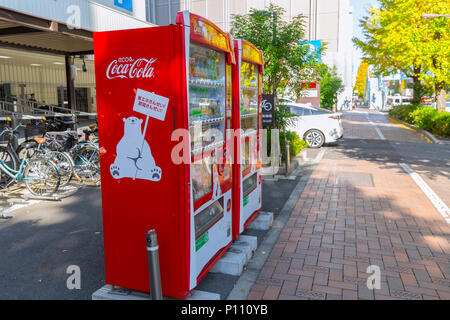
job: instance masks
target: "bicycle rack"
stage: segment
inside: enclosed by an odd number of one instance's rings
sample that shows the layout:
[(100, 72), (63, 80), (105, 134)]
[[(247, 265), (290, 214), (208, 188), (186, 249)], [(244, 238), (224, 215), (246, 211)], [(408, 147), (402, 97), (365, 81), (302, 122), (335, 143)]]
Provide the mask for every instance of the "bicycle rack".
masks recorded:
[[(16, 98), (16, 102), (0, 101), (0, 121), (5, 120), (15, 122), (23, 120), (39, 120), (45, 117), (78, 116), (97, 116), (97, 114), (74, 110), (58, 106), (39, 103), (20, 98)], [(20, 183), (0, 191), (0, 201), (7, 200), (3, 202), (10, 206), (17, 204), (27, 204), (28, 201), (38, 200), (55, 201), (59, 201), (76, 193), (79, 189), (87, 187), (99, 187), (101, 182), (91, 185), (87, 185), (73, 183), (59, 189), (56, 195), (45, 197), (41, 197), (22, 192), (26, 190)], [(6, 214), (0, 203), (0, 219), (8, 219), (13, 218)]]
[[(10, 187), (0, 193), (0, 201), (2, 201), (9, 206), (9, 208), (16, 204), (32, 205), (31, 201), (37, 201), (41, 200), (50, 201), (59, 201), (72, 195), (82, 188), (86, 187), (89, 185), (74, 184), (70, 184), (64, 187), (60, 190), (58, 190), (58, 193), (52, 196), (36, 196), (31, 194), (27, 192), (26, 188), (25, 188), (19, 184)], [(5, 213), (5, 209), (0, 207), (0, 219), (10, 219), (13, 218)]]
[(43, 117), (68, 116), (72, 115), (77, 116), (97, 116), (97, 114), (93, 113), (76, 110), (54, 105), (42, 103), (25, 99), (19, 98), (15, 98), (16, 101), (12, 102), (8, 101), (0, 101), (0, 114), (5, 114), (11, 116), (13, 116), (17, 119), (40, 119)]

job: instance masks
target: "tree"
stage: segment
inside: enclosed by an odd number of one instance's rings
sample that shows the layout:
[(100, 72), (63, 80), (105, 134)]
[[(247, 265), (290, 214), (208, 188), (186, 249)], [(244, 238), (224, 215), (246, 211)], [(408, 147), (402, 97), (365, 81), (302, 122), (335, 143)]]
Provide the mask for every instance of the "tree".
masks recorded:
[(354, 85), (353, 91), (356, 92), (359, 97), (363, 97), (364, 96), (366, 83), (367, 77), (367, 71), (369, 66), (367, 62), (363, 61), (362, 61), (358, 70), (358, 72), (356, 78), (355, 87)]
[(250, 42), (263, 51), (264, 61), (264, 74), (263, 78), (264, 92), (274, 94), (276, 99), (278, 94), (283, 94), (286, 88), (294, 86), (294, 90), (298, 93), (297, 81), (298, 77), (311, 61), (305, 58), (308, 47), (298, 45), (304, 37), (304, 17), (300, 15), (293, 17), (291, 22), (286, 22), (282, 18), (286, 10), (271, 3), (265, 10), (250, 9), (249, 14), (239, 15), (233, 15), (232, 20), (231, 33), (234, 38), (244, 39)]
[(326, 65), (322, 64), (319, 70), (320, 76), (320, 102), (321, 106), (328, 109), (332, 109), (337, 102), (337, 95), (344, 90), (343, 80), (337, 75), (336, 67), (330, 68)]
[[(450, 82), (450, 37), (448, 31), (450, 27), (449, 20), (444, 18), (436, 19), (422, 19), (421, 14), (426, 13), (450, 14), (450, 2), (446, 0), (380, 0), (381, 5), (380, 9), (369, 8), (369, 15), (360, 21), (362, 27), (365, 34), (366, 41), (354, 38), (354, 43), (362, 49), (365, 61), (372, 65), (376, 74), (386, 75), (396, 72), (400, 72), (413, 79), (414, 96), (413, 103), (420, 103), (423, 88), (422, 81), (433, 87), (437, 97)], [(437, 107), (443, 108), (441, 101)]]

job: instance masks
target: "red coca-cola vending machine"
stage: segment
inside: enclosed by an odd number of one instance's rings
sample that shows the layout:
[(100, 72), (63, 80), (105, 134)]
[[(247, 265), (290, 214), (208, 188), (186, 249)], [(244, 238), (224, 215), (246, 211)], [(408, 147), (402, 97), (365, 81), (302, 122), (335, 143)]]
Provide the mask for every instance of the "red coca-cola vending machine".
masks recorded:
[(94, 41), (98, 113), (100, 158), (102, 181), (102, 197), (106, 278), (107, 284), (146, 292), (150, 290), (145, 237), (147, 230), (156, 229), (158, 235), (162, 290), (165, 296), (185, 298), (232, 243), (232, 161), (226, 148), (228, 138), (225, 133), (231, 127), (232, 89), (231, 71), (235, 60), (231, 41), (229, 36), (208, 20), (188, 12), (178, 12), (176, 25), (148, 28), (94, 33)]
[(261, 51), (248, 41), (238, 39), (234, 41), (234, 50), (237, 62), (233, 68), (233, 118), (234, 128), (240, 130), (235, 139), (235, 153), (233, 171), (233, 238), (237, 239), (261, 210), (262, 205), (261, 144), (260, 128), (262, 130), (261, 103), (263, 65), (263, 56)]

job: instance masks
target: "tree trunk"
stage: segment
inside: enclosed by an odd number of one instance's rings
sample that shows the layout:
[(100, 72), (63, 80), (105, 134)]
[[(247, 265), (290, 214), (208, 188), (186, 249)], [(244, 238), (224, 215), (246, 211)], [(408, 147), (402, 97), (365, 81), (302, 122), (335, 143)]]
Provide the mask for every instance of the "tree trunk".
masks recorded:
[(421, 104), (424, 91), (424, 89), (420, 79), (421, 67), (413, 67), (413, 73), (412, 77), (413, 81), (413, 98), (412, 103), (413, 105), (417, 105)]
[(446, 110), (446, 91), (445, 89), (441, 87), (442, 88), (436, 88), (436, 105), (437, 111), (441, 112)]
[(421, 104), (422, 96), (423, 92), (423, 88), (421, 82), (421, 81), (418, 76), (414, 76), (412, 77), (413, 81), (413, 98), (412, 103), (413, 105), (417, 105)]

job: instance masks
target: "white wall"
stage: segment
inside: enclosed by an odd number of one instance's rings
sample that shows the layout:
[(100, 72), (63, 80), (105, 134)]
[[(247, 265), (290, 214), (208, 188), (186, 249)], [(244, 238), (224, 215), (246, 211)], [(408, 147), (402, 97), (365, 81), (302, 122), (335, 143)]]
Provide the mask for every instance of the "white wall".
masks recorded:
[(338, 73), (343, 80), (344, 87), (344, 91), (338, 95), (338, 100), (337, 104), (338, 108), (341, 106), (346, 98), (351, 99), (353, 90), (353, 72), (352, 68), (353, 56), (353, 45), (352, 41), (353, 33), (353, 21), (352, 8), (350, 5), (349, 0), (337, 0), (339, 7), (338, 39), (337, 50), (334, 54), (333, 61), (337, 68)]
[(82, 28), (94, 31), (101, 31), (136, 28), (152, 26), (151, 24), (145, 21), (145, 0), (133, 0), (133, 6), (134, 12), (132, 13), (114, 6), (114, 0), (97, 0), (97, 2), (86, 0), (0, 0), (0, 6), (4, 6), (19, 11), (65, 23), (70, 22), (69, 18), (73, 15), (73, 11), (69, 11), (74, 6), (80, 8), (80, 23)]

